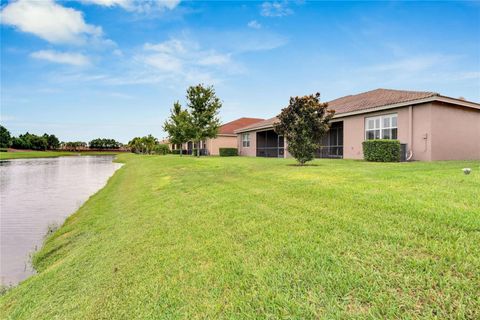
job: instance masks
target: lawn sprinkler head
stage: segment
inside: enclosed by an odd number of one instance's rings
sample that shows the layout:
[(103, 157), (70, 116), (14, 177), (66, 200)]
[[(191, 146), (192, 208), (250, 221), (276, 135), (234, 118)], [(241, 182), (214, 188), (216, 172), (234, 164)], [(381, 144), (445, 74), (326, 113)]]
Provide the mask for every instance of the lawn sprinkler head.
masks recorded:
[(462, 169), (465, 175), (469, 175), (471, 172), (471, 168), (464, 168)]

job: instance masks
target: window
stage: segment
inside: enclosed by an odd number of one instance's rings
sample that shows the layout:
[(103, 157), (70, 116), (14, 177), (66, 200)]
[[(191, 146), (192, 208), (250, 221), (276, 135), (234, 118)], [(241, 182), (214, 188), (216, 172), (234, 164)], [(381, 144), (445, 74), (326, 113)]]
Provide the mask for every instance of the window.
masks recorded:
[(380, 139), (397, 139), (397, 114), (390, 114), (386, 115), (374, 117), (370, 117), (365, 119), (365, 140)]
[(242, 146), (244, 147), (248, 147), (250, 146), (249, 133), (243, 133), (242, 136)]

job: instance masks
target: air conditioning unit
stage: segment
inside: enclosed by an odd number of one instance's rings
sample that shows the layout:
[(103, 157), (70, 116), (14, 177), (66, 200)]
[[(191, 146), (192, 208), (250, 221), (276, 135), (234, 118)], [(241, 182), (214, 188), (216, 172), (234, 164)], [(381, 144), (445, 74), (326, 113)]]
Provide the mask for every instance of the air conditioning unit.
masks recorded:
[(407, 144), (400, 144), (401, 148), (401, 156), (400, 160), (401, 162), (405, 162), (407, 158)]

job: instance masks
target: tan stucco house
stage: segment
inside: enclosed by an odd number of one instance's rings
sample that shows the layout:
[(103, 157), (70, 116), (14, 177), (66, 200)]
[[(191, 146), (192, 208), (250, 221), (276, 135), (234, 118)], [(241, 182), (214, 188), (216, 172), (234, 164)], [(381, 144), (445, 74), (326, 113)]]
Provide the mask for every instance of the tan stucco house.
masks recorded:
[[(224, 124), (220, 126), (217, 137), (213, 139), (208, 139), (201, 142), (201, 155), (219, 155), (219, 148), (237, 148), (237, 135), (234, 131), (243, 127), (249, 126), (264, 120), (265, 119), (253, 118), (249, 118), (243, 117), (230, 122)], [(171, 150), (178, 150), (181, 148), (183, 149), (185, 154), (192, 154), (193, 149), (197, 149), (197, 143), (191, 141), (182, 145), (171, 145)]]
[[(378, 89), (339, 98), (328, 102), (329, 108), (335, 111), (330, 130), (322, 142), (322, 146), (317, 153), (318, 158), (334, 158), (363, 159), (362, 142), (367, 139), (397, 139), (401, 142), (405, 158), (424, 161), (441, 160), (480, 160), (480, 104), (460, 99), (443, 96), (438, 93), (382, 89)], [(288, 142), (274, 132), (273, 124), (279, 120), (275, 117), (235, 130), (239, 154), (244, 156), (277, 157), (289, 157), (286, 147)]]

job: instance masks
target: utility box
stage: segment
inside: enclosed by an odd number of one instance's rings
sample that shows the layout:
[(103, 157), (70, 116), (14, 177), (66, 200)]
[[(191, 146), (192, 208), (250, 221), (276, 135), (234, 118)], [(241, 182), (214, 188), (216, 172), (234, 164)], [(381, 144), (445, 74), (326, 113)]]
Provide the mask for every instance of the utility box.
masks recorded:
[(401, 150), (401, 155), (400, 160), (401, 162), (405, 162), (407, 158), (407, 144), (400, 144)]

